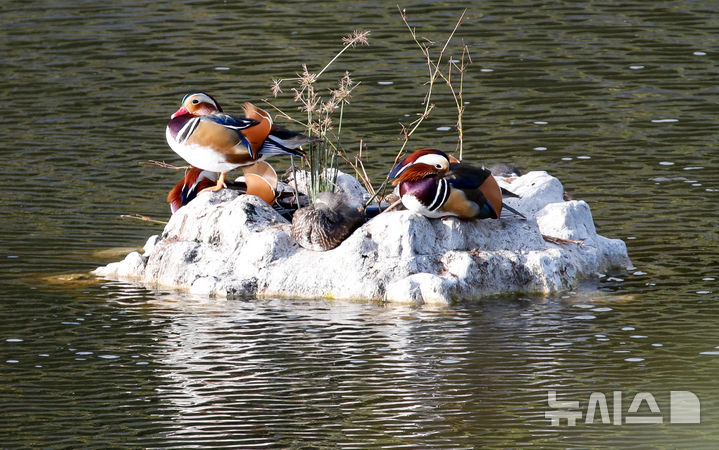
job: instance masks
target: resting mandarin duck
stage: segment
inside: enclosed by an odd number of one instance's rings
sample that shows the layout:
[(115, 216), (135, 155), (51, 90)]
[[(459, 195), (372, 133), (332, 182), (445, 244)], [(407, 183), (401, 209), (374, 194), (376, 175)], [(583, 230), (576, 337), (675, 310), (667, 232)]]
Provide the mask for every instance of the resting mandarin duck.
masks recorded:
[(220, 174), (211, 190), (216, 191), (225, 187), (225, 173), (238, 167), (252, 165), (268, 156), (278, 154), (288, 154), (302, 157), (305, 153), (300, 150), (301, 146), (310, 143), (311, 139), (299, 133), (289, 131), (274, 125), (271, 116), (266, 112), (249, 103), (245, 103), (243, 107), (244, 117), (237, 117), (225, 114), (216, 100), (207, 93), (198, 92), (187, 94), (183, 99), (181, 107), (172, 115), (166, 129), (166, 136), (169, 146), (191, 165), (200, 169)]
[[(173, 214), (196, 197), (198, 193), (205, 189), (215, 187), (219, 173), (204, 170), (194, 167), (187, 170), (183, 179), (175, 185), (166, 198)], [(245, 186), (247, 194), (258, 196), (270, 205), (274, 201), (276, 194), (278, 179), (276, 172), (267, 162), (259, 161), (252, 165), (241, 167), (245, 176), (241, 179)]]
[(502, 200), (502, 195), (517, 196), (501, 188), (488, 169), (484, 167), (479, 168), (461, 163), (438, 149), (420, 149), (409, 155), (390, 172), (390, 177), (395, 178), (393, 185), (399, 184), (400, 197), (403, 204), (407, 209), (431, 218), (454, 216), (464, 219), (500, 219), (503, 206), (517, 214), (522, 215), (505, 205)]
[(183, 206), (193, 200), (200, 191), (206, 188), (215, 186), (218, 177), (218, 173), (203, 170), (193, 167), (186, 171), (184, 178), (174, 186), (174, 188), (168, 193), (167, 200), (170, 205), (170, 209), (173, 214)]

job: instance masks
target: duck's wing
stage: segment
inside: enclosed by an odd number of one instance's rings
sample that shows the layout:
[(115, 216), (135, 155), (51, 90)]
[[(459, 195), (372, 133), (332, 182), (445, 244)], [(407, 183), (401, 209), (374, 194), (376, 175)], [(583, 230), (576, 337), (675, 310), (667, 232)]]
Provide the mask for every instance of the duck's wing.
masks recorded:
[(449, 169), (444, 176), (453, 188), (460, 189), (464, 192), (468, 199), (474, 201), (481, 208), (486, 205), (491, 207), (493, 214), (491, 214), (491, 218), (499, 218), (501, 213), (502, 205), (502, 191), (490, 171), (490, 170), (484, 167), (477, 167), (459, 163), (451, 163)]

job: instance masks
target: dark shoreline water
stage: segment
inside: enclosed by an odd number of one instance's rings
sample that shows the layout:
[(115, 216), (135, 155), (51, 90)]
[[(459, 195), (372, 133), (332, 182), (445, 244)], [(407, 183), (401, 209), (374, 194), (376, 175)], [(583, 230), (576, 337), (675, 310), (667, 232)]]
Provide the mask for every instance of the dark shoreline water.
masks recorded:
[[(592, 287), (549, 297), (504, 297), (464, 303), (441, 309), (321, 300), (222, 301), (147, 290), (124, 283), (57, 279), (87, 272), (120, 256), (102, 254), (113, 247), (139, 247), (162, 227), (118, 217), (135, 213), (163, 219), (170, 215), (163, 196), (177, 180), (177, 173), (138, 163), (152, 159), (181, 163), (164, 141), (164, 125), (186, 91), (202, 88), (218, 97), (228, 112), (270, 96), (271, 79), (293, 77), (305, 62), (314, 71), (340, 50), (340, 37), (358, 29), (370, 29), (370, 46), (350, 50), (327, 74), (327, 88), (347, 69), (361, 83), (344, 115), (343, 136), (350, 149), (362, 138), (368, 145), (367, 167), (374, 178), (386, 174), (399, 144), (400, 126), (421, 111), (427, 70), (394, 5), (356, 3), (350, 15), (344, 6), (330, 2), (290, 2), (261, 5), (179, 2), (170, 5), (18, 2), (10, 0), (1, 12), (5, 111), (0, 151), (4, 157), (0, 251), (0, 442), (5, 447), (166, 447), (221, 446), (416, 447), (653, 445), (704, 447), (716, 441), (719, 412), (715, 375), (718, 369), (717, 290), (719, 160), (716, 123), (717, 16), (713, 2), (542, 3), (489, 1), (470, 7), (451, 54), (458, 54), (460, 39), (469, 44), (473, 62), (465, 81), (465, 158), (488, 164), (500, 161), (555, 174), (574, 197), (588, 201), (600, 234), (625, 240), (635, 267), (605, 276)], [(662, 424), (585, 424), (589, 395), (604, 392), (611, 414), (615, 391), (621, 392), (625, 421), (635, 393), (651, 392), (661, 409)], [(452, 152), (456, 143), (454, 107), (447, 91), (438, 85), (435, 110), (413, 138), (410, 147), (436, 146)], [(466, 4), (423, 2), (403, 6), (420, 34), (441, 42)], [(692, 391), (701, 401), (701, 424), (670, 424), (669, 392)], [(556, 390), (559, 401), (579, 401), (583, 416), (576, 426), (551, 426), (547, 392)], [(290, 93), (275, 102), (293, 112)]]

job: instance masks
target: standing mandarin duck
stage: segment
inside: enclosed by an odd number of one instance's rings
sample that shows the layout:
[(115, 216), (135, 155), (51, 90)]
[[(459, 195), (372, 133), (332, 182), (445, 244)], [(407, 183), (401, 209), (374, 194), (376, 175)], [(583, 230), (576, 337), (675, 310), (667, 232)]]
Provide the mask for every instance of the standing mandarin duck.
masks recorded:
[(511, 192), (501, 189), (489, 170), (484, 167), (479, 168), (457, 162), (457, 160), (437, 149), (420, 149), (409, 155), (390, 172), (390, 177), (395, 178), (393, 185), (399, 184), (400, 197), (403, 204), (407, 209), (431, 218), (454, 216), (464, 219), (483, 219), (488, 218), (499, 219), (503, 207), (523, 217), (520, 213), (502, 203), (502, 194), (517, 197)]
[(166, 129), (166, 138), (171, 148), (190, 164), (200, 169), (220, 174), (211, 190), (217, 191), (225, 187), (225, 173), (240, 166), (250, 166), (270, 155), (285, 154), (305, 156), (300, 147), (313, 141), (305, 135), (289, 131), (274, 125), (271, 116), (266, 112), (249, 103), (245, 103), (243, 107), (244, 117), (236, 117), (226, 114), (214, 98), (206, 93), (198, 92), (184, 96), (181, 107), (171, 117)]
[[(184, 178), (169, 192), (167, 199), (173, 214), (196, 197), (198, 193), (205, 189), (215, 187), (219, 173), (203, 170), (192, 166), (185, 174)], [(252, 165), (242, 167), (244, 175), (242, 180), (245, 185), (247, 194), (258, 196), (270, 205), (274, 201), (276, 194), (278, 179), (276, 172), (269, 164), (263, 161), (259, 161)]]

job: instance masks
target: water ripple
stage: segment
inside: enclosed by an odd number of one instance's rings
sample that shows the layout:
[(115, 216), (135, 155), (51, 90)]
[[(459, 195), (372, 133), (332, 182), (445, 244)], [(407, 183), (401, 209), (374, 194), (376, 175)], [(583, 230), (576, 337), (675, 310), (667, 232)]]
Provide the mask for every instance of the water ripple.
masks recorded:
[[(327, 74), (323, 93), (348, 69), (359, 84), (344, 115), (343, 142), (353, 149), (361, 137), (368, 146), (367, 170), (376, 180), (384, 177), (399, 145), (400, 123), (409, 124), (424, 108), (427, 67), (392, 6), (368, 1), (353, 4), (351, 19), (344, 4), (333, 2), (294, 2), (239, 5), (190, 1), (151, 4), (134, 0), (40, 4), (9, 0), (3, 8), (5, 123), (13, 126), (0, 140), (4, 163), (0, 255), (0, 381), (3, 445), (23, 447), (371, 447), (450, 448), (556, 446), (558, 436), (576, 446), (643, 446), (661, 436), (666, 445), (692, 447), (717, 439), (716, 432), (706, 427), (614, 428), (612, 433), (580, 426), (558, 430), (546, 421), (547, 390), (558, 390), (562, 398), (586, 401), (589, 392), (689, 389), (698, 393), (706, 417), (715, 417), (716, 317), (717, 192), (716, 74), (711, 49), (717, 46), (714, 3), (705, 1), (676, 4), (631, 1), (579, 4), (489, 1), (471, 7), (457, 37), (470, 45), (473, 63), (464, 80), (464, 158), (487, 164), (501, 161), (558, 175), (569, 194), (590, 204), (600, 233), (625, 239), (635, 268), (608, 272), (588, 290), (547, 298), (505, 298), (435, 310), (361, 303), (285, 300), (225, 302), (150, 291), (125, 283), (104, 283), (56, 274), (84, 273), (111, 258), (93, 252), (116, 247), (138, 247), (161, 227), (119, 219), (120, 214), (137, 213), (163, 219), (170, 215), (164, 197), (179, 175), (139, 163), (151, 159), (182, 163), (164, 142), (165, 120), (188, 90), (201, 89), (216, 94), (229, 111), (270, 96), (271, 79), (294, 77), (304, 63), (315, 72), (341, 47), (340, 37), (356, 29), (371, 29), (371, 46), (352, 49)], [(444, 86), (436, 85), (433, 114), (416, 132), (409, 148), (433, 146), (452, 151), (456, 146), (456, 105)], [(409, 22), (438, 46), (467, 2), (420, 2), (407, 8)], [(274, 100), (283, 109), (299, 114), (288, 87), (284, 97)]]

